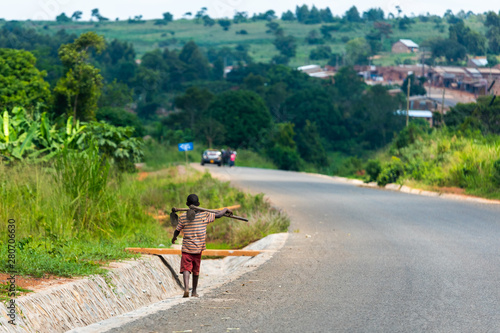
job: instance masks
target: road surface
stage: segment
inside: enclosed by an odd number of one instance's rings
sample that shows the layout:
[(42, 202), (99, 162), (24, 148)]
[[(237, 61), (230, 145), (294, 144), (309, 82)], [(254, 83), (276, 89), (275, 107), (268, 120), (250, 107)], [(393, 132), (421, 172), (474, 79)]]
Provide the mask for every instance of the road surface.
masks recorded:
[(224, 175), (238, 186), (251, 191), (265, 193), (275, 205), (285, 209), (291, 217), (290, 236), (284, 248), (265, 264), (239, 279), (196, 299), (174, 308), (126, 325), (113, 332), (403, 332), (500, 332), (500, 206), (443, 199), (361, 187), (336, 182), (327, 178), (298, 173), (244, 168), (222, 168), (207, 166), (211, 171)]

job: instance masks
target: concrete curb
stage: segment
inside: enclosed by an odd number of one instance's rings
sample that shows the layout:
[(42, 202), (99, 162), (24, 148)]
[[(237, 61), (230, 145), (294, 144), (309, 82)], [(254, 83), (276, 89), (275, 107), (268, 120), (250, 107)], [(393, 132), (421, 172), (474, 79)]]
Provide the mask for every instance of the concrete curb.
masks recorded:
[[(310, 175), (321, 178), (332, 180), (337, 182), (349, 184), (361, 187), (374, 188), (383, 190), (384, 189), (394, 191), (398, 191), (403, 193), (433, 197), (438, 197), (446, 199), (457, 200), (486, 204), (500, 204), (500, 200), (495, 200), (476, 197), (465, 195), (450, 194), (411, 188), (407, 186), (398, 184), (388, 184), (384, 187), (379, 187), (376, 182), (366, 183), (358, 179), (353, 179), (336, 176), (330, 176), (316, 173), (298, 172), (300, 173)], [(222, 181), (231, 181), (230, 177), (225, 175), (223, 176), (211, 173), (211, 176)], [(198, 171), (204, 172), (208, 170), (193, 163), (190, 165)]]
[[(182, 289), (175, 280), (174, 276), (164, 263), (158, 258), (153, 256), (148, 256), (137, 260), (112, 263), (110, 273), (105, 277), (98, 275), (85, 278), (53, 287), (31, 294), (16, 299), (17, 314), (15, 326), (8, 324), (7, 310), (4, 304), (0, 304), (0, 332), (64, 332), (76, 327), (82, 327), (151, 304), (180, 293)], [(169, 264), (176, 267), (181, 264), (178, 256), (168, 256), (167, 260)]]
[(402, 192), (403, 193), (418, 195), (433, 197), (438, 197), (446, 199), (458, 200), (486, 204), (500, 204), (500, 200), (495, 200), (476, 197), (465, 195), (451, 194), (447, 193), (443, 193), (412, 188), (404, 185), (396, 184), (388, 184), (384, 187), (380, 187), (375, 183), (370, 183), (366, 184), (364, 183), (358, 186), (365, 187), (383, 189)]
[[(224, 284), (234, 280), (247, 273), (255, 269), (267, 261), (278, 251), (282, 248), (288, 238), (288, 233), (279, 233), (270, 235), (243, 248), (249, 250), (268, 250), (255, 257), (227, 257), (223, 259), (213, 260), (203, 260), (200, 278), (199, 293), (201, 297), (210, 291)], [(68, 333), (94, 333), (98, 332), (103, 333), (120, 327), (125, 324), (138, 320), (146, 316), (169, 309), (177, 305), (190, 300), (190, 298), (182, 298), (181, 292), (175, 296), (128, 313), (124, 314), (90, 325), (86, 327), (73, 329)]]
[[(0, 304), (0, 332), (38, 332), (42, 333), (75, 332), (103, 332), (155, 312), (164, 310), (190, 299), (181, 297), (183, 290), (178, 282), (178, 276), (174, 274), (180, 266), (180, 255), (162, 255), (169, 268), (159, 257), (146, 255), (137, 260), (111, 263), (112, 268), (106, 279), (99, 275), (89, 277), (53, 287), (16, 299), (17, 311), (16, 326), (8, 324), (7, 309), (4, 304)], [(272, 257), (275, 252), (282, 248), (288, 237), (288, 233), (270, 235), (244, 248), (248, 250), (267, 250), (255, 257), (227, 257), (221, 260), (203, 260), (199, 294), (202, 296), (211, 290), (233, 280), (263, 264)]]

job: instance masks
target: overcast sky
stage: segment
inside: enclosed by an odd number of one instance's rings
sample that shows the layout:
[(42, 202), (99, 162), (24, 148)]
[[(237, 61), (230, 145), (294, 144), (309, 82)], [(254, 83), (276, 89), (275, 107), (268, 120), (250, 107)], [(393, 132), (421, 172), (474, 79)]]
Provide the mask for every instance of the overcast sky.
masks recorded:
[(0, 0), (0, 17), (9, 20), (52, 20), (63, 11), (69, 16), (75, 11), (79, 10), (85, 13), (82, 19), (89, 19), (91, 9), (99, 8), (100, 14), (113, 20), (118, 17), (123, 20), (140, 14), (146, 19), (160, 18), (164, 12), (171, 12), (175, 18), (180, 18), (187, 12), (195, 13), (202, 7), (207, 7), (209, 15), (214, 18), (225, 17), (232, 17), (236, 11), (245, 11), (250, 14), (264, 12), (270, 9), (275, 10), (280, 17), (282, 12), (289, 9), (294, 11), (296, 5), (306, 4), (310, 6), (315, 5), (319, 8), (329, 7), (335, 15), (341, 15), (354, 4), (361, 13), (371, 7), (380, 7), (387, 15), (389, 12), (396, 13), (395, 6), (399, 5), (405, 15), (429, 13), (442, 15), (448, 8), (457, 14), (461, 9), (478, 13), (492, 10), (498, 13), (500, 6), (500, 0), (484, 0), (480, 1), (460, 0), (374, 0), (333, 1), (319, 0), (314, 1), (268, 0), (186, 0), (182, 1), (176, 0), (103, 0), (99, 1), (88, 0)]

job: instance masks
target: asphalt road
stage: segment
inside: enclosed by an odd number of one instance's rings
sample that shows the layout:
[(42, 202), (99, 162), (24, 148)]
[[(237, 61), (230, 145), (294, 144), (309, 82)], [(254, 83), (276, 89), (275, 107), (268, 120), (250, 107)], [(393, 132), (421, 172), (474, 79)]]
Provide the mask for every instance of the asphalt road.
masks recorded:
[(266, 193), (275, 205), (285, 209), (291, 217), (290, 236), (284, 248), (260, 268), (225, 286), (177, 307), (124, 326), (115, 332), (389, 332), (500, 332), (500, 206), (442, 199), (368, 188), (362, 188), (320, 177), (298, 173), (242, 168), (227, 169), (208, 166), (214, 172), (224, 174), (237, 185), (250, 191)]

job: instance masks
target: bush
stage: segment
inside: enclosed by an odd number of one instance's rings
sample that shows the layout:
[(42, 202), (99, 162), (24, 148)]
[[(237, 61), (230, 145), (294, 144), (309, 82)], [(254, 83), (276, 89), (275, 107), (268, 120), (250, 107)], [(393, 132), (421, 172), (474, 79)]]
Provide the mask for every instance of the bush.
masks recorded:
[(399, 133), (397, 137), (393, 142), (393, 148), (400, 149), (408, 146), (416, 142), (418, 138), (423, 136), (430, 128), (428, 122), (424, 121), (413, 121)]
[(493, 163), (493, 173), (492, 177), (493, 181), (496, 185), (500, 185), (500, 158)]
[(274, 147), (269, 150), (268, 155), (273, 161), (279, 169), (284, 170), (291, 170), (296, 171), (300, 170), (302, 162), (299, 154), (296, 148), (287, 147), (280, 145), (276, 144)]
[(382, 168), (381, 164), (379, 160), (369, 160), (365, 169), (368, 176), (368, 181), (376, 181), (379, 175), (382, 170)]
[(398, 158), (393, 156), (391, 160), (382, 170), (377, 178), (377, 182), (379, 186), (384, 186), (390, 183), (394, 183), (398, 181), (398, 179), (404, 175), (404, 165), (402, 161)]

